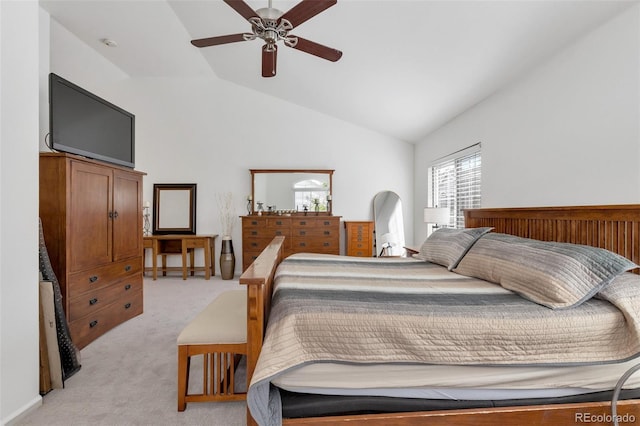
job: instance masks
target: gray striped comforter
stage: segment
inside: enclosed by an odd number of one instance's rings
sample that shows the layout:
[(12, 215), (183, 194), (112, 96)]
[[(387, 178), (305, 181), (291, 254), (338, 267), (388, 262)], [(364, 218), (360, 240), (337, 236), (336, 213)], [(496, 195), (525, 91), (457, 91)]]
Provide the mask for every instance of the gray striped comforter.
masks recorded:
[(327, 361), (358, 363), (407, 363), (502, 365), (554, 365), (602, 363), (629, 359), (640, 353), (640, 276), (627, 273), (621, 276), (594, 298), (575, 308), (563, 310), (553, 310), (526, 300), (512, 292), (489, 282), (456, 274), (438, 265), (407, 258), (357, 258), (327, 255), (297, 254), (284, 260), (277, 271), (271, 313), (262, 350), (249, 390), (247, 401), (253, 416), (262, 424), (280, 424), (278, 392), (270, 392), (269, 380), (287, 371), (307, 363)]

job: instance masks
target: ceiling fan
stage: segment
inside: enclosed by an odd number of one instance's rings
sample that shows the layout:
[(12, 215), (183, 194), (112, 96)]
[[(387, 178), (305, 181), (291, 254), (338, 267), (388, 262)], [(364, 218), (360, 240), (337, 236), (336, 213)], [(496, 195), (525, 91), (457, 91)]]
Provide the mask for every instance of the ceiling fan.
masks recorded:
[(254, 10), (243, 0), (225, 0), (223, 1), (250, 22), (253, 32), (197, 39), (190, 41), (193, 45), (199, 48), (236, 42), (253, 40), (257, 38), (264, 40), (265, 44), (262, 48), (262, 77), (272, 77), (276, 75), (277, 42), (282, 40), (286, 46), (308, 53), (333, 62), (341, 58), (343, 52), (288, 33), (294, 28), (337, 3), (337, 0), (303, 0), (285, 13), (273, 8), (270, 0), (268, 7)]

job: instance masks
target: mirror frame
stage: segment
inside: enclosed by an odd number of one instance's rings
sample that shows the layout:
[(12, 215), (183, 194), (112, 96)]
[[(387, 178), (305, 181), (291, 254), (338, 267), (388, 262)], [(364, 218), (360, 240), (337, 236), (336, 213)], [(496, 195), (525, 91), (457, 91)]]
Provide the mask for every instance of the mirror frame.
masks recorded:
[[(256, 174), (279, 173), (292, 173), (290, 174), (300, 173), (327, 174), (329, 179), (329, 194), (333, 198), (332, 182), (333, 174), (335, 170), (329, 169), (250, 169), (251, 177), (251, 208), (250, 214), (252, 215), (256, 214), (255, 205), (256, 200), (255, 195), (255, 178)], [(323, 215), (327, 215), (331, 216), (333, 211), (333, 199), (329, 203), (328, 210), (323, 212), (308, 212), (306, 214)], [(295, 212), (294, 215), (305, 215), (306, 212)]]
[[(184, 184), (171, 183), (167, 184), (153, 184), (153, 228), (152, 233), (156, 235), (179, 234), (196, 235), (196, 196), (197, 184)], [(186, 206), (171, 206), (175, 208), (180, 209), (179, 213), (180, 217), (186, 220), (179, 223), (160, 226), (161, 221), (162, 201), (162, 193), (166, 191), (185, 191), (189, 200)], [(188, 223), (187, 226), (181, 226), (184, 222)]]

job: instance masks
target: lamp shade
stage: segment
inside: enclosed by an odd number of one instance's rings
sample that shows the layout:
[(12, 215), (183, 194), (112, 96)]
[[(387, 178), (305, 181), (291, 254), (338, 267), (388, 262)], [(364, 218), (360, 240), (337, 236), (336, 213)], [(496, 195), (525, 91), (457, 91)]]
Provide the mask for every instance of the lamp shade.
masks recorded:
[(450, 219), (449, 208), (424, 208), (424, 223), (443, 224), (448, 224)]

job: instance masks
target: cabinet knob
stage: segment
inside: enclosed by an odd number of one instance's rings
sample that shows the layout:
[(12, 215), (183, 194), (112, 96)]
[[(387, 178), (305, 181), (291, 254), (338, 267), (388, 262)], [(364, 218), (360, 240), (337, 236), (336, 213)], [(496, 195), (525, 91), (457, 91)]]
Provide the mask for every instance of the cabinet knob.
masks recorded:
[(131, 307), (131, 303), (126, 303), (124, 306), (125, 309), (129, 309)]
[(89, 283), (94, 283), (98, 280), (98, 276), (93, 276), (89, 277)]
[(95, 305), (98, 301), (98, 299), (96, 298), (94, 298), (90, 300), (89, 303), (91, 305)]
[(90, 329), (91, 328), (95, 327), (98, 323), (98, 321), (96, 320), (92, 321), (91, 321), (89, 325)]
[(124, 268), (125, 271), (127, 272), (131, 271), (132, 267), (131, 265), (126, 265)]
[(125, 290), (127, 290), (131, 289), (131, 284), (126, 284), (124, 287)]

